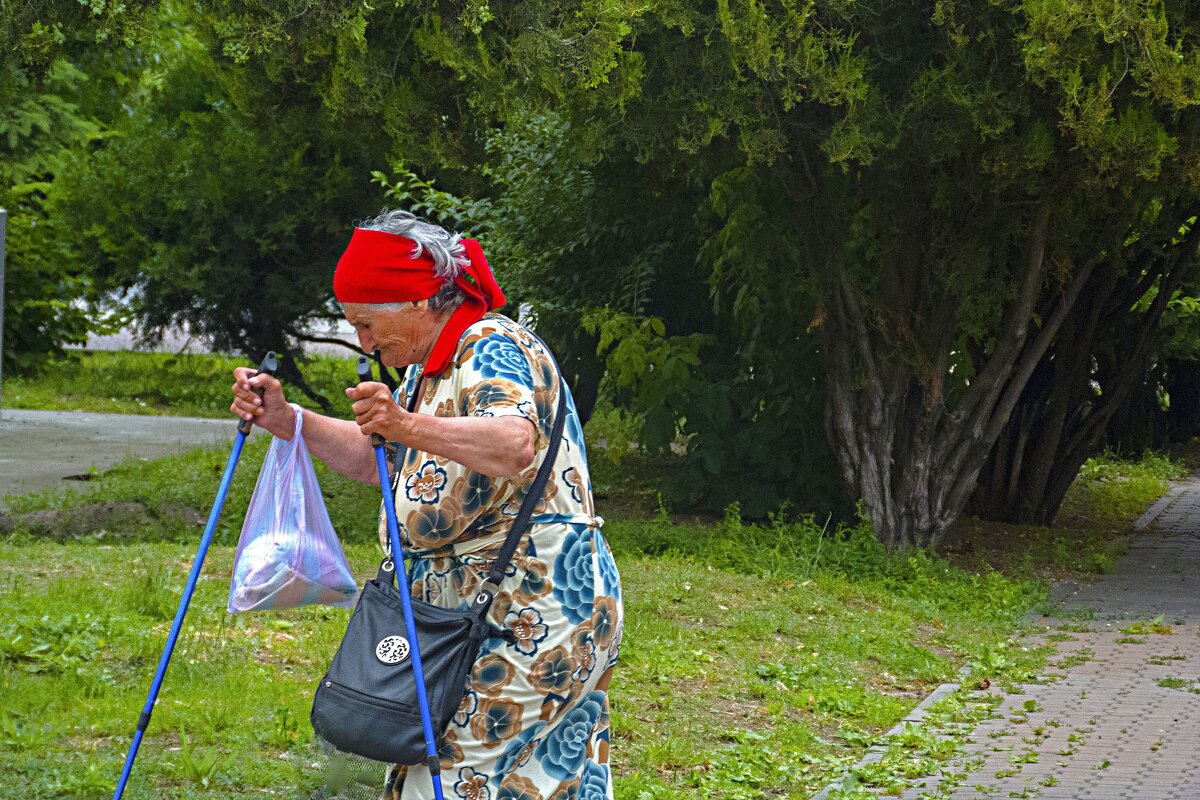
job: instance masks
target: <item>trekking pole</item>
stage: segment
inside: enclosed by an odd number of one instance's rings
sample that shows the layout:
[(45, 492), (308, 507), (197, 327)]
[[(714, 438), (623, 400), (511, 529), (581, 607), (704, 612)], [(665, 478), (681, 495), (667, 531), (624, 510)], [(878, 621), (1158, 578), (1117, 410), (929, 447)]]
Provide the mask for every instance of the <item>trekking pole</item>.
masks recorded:
[[(227, 495), (233, 475), (247, 436), (252, 428), (252, 420), (241, 420), (238, 424), (236, 437), (193, 564), (163, 652), (160, 658), (147, 700), (140, 717), (112, 800), (120, 800), (128, 781), (137, 752), (148, 724), (185, 616)], [(258, 374), (273, 374), (279, 366), (275, 352), (268, 352), (258, 368)], [(262, 395), (262, 389), (256, 389), (257, 394)]]
[[(436, 747), (427, 692), (416, 627), (412, 611), (410, 591), (402, 546), (399, 535), (393, 495), (391, 491), (383, 438), (380, 434), (371, 434), (371, 443), (374, 449), (385, 511), (390, 544), (390, 556), (395, 572), (408, 640), (420, 714), (425, 741), (427, 763), (432, 779), (435, 800), (443, 800), (443, 792), (440, 774), (440, 763)], [(358, 357), (357, 367), (359, 383), (372, 380), (370, 360), (366, 355)]]

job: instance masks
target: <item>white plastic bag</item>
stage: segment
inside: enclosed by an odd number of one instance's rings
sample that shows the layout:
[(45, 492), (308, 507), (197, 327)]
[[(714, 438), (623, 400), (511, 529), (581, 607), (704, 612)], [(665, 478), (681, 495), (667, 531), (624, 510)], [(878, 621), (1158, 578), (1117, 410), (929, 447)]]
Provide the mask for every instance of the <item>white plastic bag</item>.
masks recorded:
[(273, 438), (260, 472), (239, 539), (227, 608), (232, 613), (256, 610), (283, 609), (312, 604), (352, 607), (356, 601), (358, 589), (328, 515), (307, 448), (302, 437), (303, 411), (295, 404), (295, 431), (291, 441)]

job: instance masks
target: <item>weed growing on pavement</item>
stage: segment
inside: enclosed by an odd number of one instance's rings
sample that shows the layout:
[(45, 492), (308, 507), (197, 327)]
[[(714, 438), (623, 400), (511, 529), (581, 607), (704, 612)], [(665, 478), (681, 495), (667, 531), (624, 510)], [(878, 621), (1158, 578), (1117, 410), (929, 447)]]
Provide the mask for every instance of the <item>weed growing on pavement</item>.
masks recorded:
[(1153, 665), (1159, 665), (1164, 666), (1176, 661), (1183, 661), (1187, 660), (1187, 656), (1177, 653), (1166, 655), (1153, 655), (1148, 658), (1147, 663)]
[(981, 721), (993, 716), (1000, 697), (964, 688), (960, 688), (930, 705), (919, 723), (906, 722), (900, 729), (883, 740), (885, 749), (879, 757), (867, 763), (854, 766), (830, 794), (830, 800), (854, 800), (867, 797), (874, 798), (882, 794), (898, 794), (917, 780), (938, 776), (937, 791), (921, 795), (930, 798), (942, 797), (965, 780), (967, 774), (982, 765), (977, 759), (955, 761), (961, 752), (965, 735)]
[(1054, 667), (1065, 670), (1087, 663), (1095, 658), (1095, 653), (1092, 649), (1084, 647), (1073, 653), (1064, 656), (1051, 663)]
[(1139, 620), (1133, 622), (1127, 626), (1119, 629), (1122, 634), (1131, 635), (1148, 635), (1152, 634), (1163, 635), (1173, 635), (1173, 626), (1164, 622), (1164, 617), (1160, 615), (1149, 621)]
[(1194, 694), (1200, 694), (1200, 680), (1174, 677), (1167, 677), (1156, 682), (1158, 686), (1165, 688), (1184, 690)]

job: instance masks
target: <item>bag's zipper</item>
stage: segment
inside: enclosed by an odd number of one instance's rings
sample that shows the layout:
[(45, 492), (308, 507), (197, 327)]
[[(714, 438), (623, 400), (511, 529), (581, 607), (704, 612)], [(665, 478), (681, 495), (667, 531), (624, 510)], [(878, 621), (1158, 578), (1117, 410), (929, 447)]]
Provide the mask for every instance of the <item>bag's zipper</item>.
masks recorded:
[(377, 697), (367, 694), (326, 678), (321, 682), (325, 688), (332, 690), (334, 694), (341, 694), (364, 703), (413, 714), (414, 708), (408, 704)]

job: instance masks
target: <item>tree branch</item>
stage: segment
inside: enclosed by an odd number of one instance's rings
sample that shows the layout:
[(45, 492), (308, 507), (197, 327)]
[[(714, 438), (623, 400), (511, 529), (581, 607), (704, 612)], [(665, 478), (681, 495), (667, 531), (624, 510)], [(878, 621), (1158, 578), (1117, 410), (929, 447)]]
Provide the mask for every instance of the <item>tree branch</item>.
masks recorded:
[(338, 345), (346, 348), (357, 354), (365, 354), (363, 350), (357, 345), (335, 337), (330, 337), (299, 333), (292, 330), (291, 334), (295, 339), (306, 342), (319, 343)]
[(962, 427), (954, 439), (953, 449), (957, 449), (964, 432), (971, 427), (969, 420), (975, 416), (980, 405), (994, 395), (995, 389), (1009, 375), (1024, 343), (1037, 299), (1040, 295), (1045, 262), (1045, 253), (1051, 209), (1050, 203), (1044, 203), (1039, 209), (1034, 221), (1019, 297), (1006, 311), (997, 348), (971, 383), (958, 407), (950, 416), (954, 424)]

